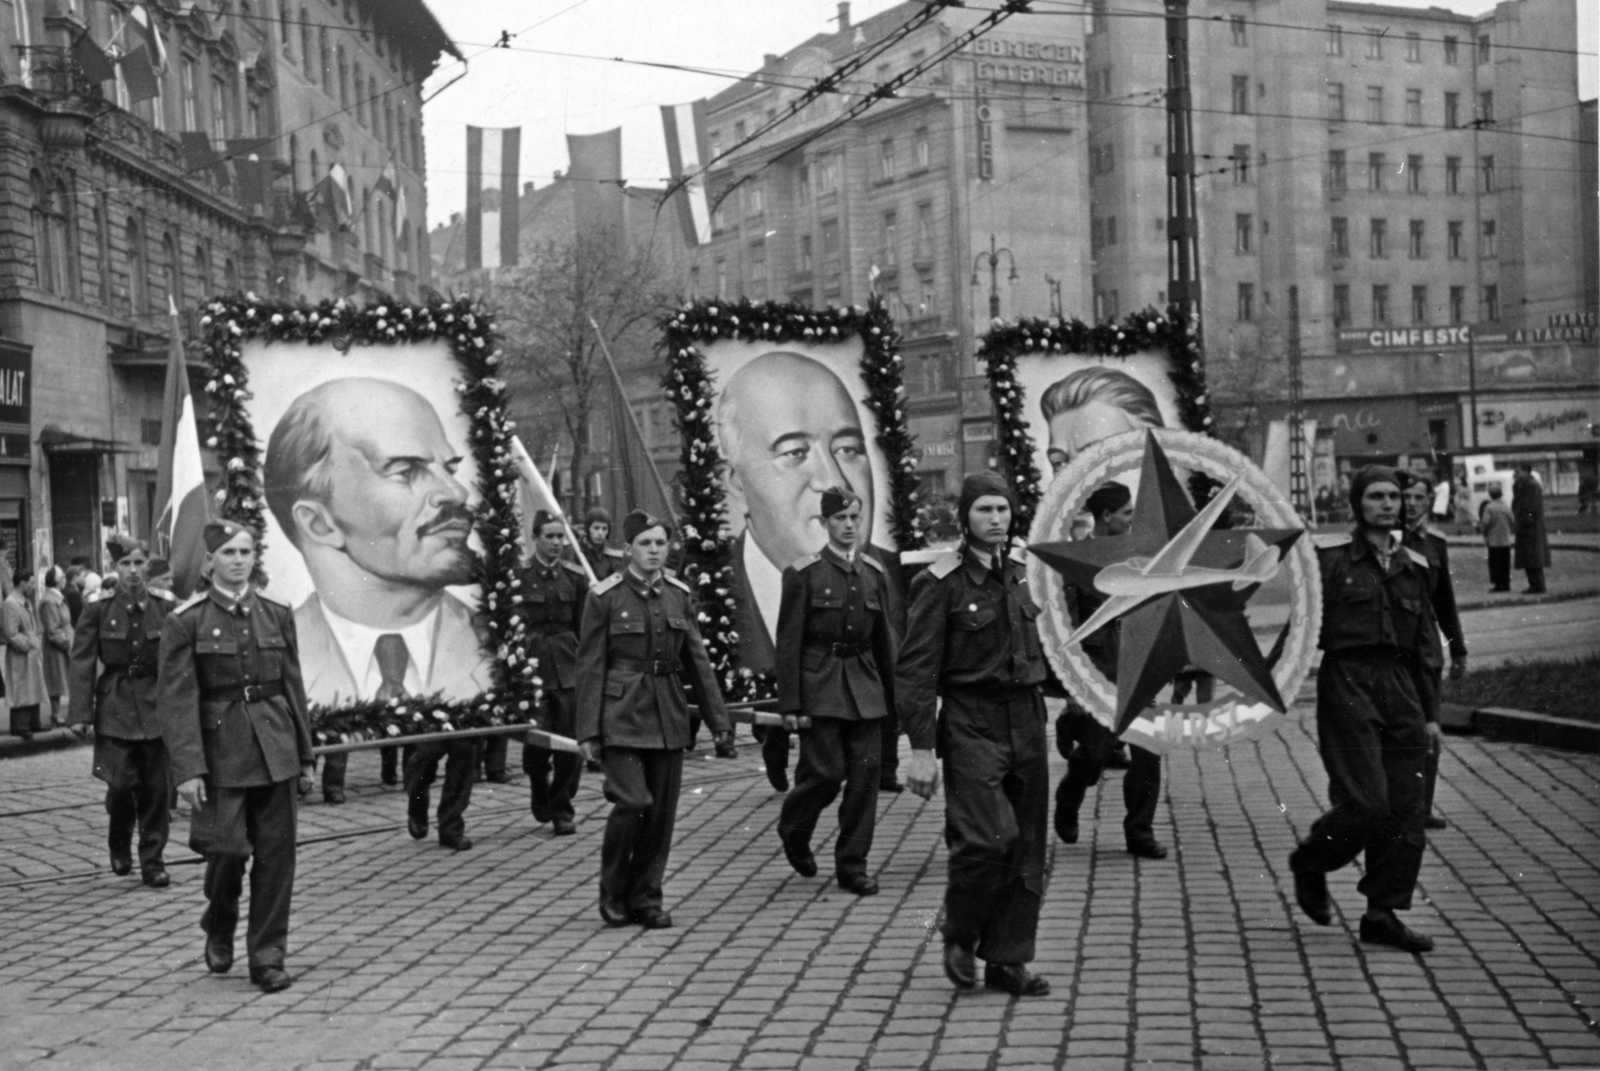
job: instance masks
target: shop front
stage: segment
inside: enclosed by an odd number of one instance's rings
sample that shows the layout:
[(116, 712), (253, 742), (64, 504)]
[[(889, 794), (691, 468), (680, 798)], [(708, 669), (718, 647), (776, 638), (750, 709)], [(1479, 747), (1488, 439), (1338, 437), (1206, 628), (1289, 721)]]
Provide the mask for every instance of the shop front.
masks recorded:
[(30, 524), (32, 385), (32, 347), (0, 338), (0, 549), (4, 550), (6, 567), (35, 564), (30, 537)]
[(1460, 399), (1462, 425), (1469, 430), (1467, 449), (1472, 454), (1491, 455), (1496, 470), (1508, 470), (1523, 462), (1530, 465), (1549, 495), (1578, 496), (1586, 478), (1593, 483), (1600, 461), (1600, 390), (1588, 390), (1515, 394), (1481, 394)]

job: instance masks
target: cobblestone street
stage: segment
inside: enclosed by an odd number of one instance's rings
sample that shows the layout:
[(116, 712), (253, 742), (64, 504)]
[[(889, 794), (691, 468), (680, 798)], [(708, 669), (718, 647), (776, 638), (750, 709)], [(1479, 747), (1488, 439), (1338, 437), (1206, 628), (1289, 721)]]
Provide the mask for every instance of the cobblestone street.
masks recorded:
[(8, 905), (0, 932), (0, 1065), (54, 1068), (201, 1067), (206, 1068), (893, 1068), (1132, 1067), (1510, 1068), (1600, 1066), (1600, 917), (1593, 903), (1600, 857), (1600, 758), (1449, 737), (1437, 805), (1452, 827), (1432, 837), (1410, 923), (1439, 942), (1426, 958), (1360, 946), (1353, 933), (1361, 904), (1354, 869), (1334, 876), (1335, 925), (1319, 929), (1294, 908), (1286, 854), (1323, 805), (1325, 781), (1304, 703), (1273, 734), (1229, 750), (1170, 758), (1157, 834), (1176, 850), (1166, 862), (1136, 861), (1122, 850), (1117, 774), (1090, 795), (1081, 844), (1054, 844), (1036, 968), (1054, 983), (1048, 999), (1014, 1000), (986, 991), (957, 996), (942, 975), (934, 920), (943, 887), (942, 801), (883, 795), (874, 860), (884, 893), (861, 900), (786, 867), (775, 834), (778, 805), (747, 739), (737, 762), (691, 757), (667, 892), (677, 928), (656, 932), (603, 927), (594, 907), (602, 803), (595, 778), (582, 787), (579, 836), (554, 840), (527, 815), (525, 783), (477, 786), (468, 825), (478, 846), (461, 855), (407, 837), (399, 792), (378, 785), (375, 755), (355, 759), (350, 805), (306, 804), (289, 965), (298, 981), (282, 995), (259, 995), (239, 964), (230, 976), (208, 977), (199, 959), (200, 871), (175, 824), (172, 889), (154, 893), (105, 869), (100, 797), (83, 748), (5, 760), (0, 885)]

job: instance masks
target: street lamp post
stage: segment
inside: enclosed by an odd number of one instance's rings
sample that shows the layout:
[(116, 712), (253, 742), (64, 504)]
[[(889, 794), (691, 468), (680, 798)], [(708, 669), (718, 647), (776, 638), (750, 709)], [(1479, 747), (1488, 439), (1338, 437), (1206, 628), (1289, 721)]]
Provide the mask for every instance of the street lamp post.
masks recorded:
[(1000, 318), (1000, 299), (998, 289), (998, 265), (1003, 253), (1010, 267), (1007, 281), (1014, 282), (1020, 278), (1016, 268), (1014, 256), (1008, 248), (997, 246), (996, 236), (991, 232), (991, 247), (988, 253), (979, 252), (974, 261), (971, 285), (976, 288), (979, 284), (978, 269), (980, 264), (987, 262), (991, 278), (990, 301), (990, 320)]

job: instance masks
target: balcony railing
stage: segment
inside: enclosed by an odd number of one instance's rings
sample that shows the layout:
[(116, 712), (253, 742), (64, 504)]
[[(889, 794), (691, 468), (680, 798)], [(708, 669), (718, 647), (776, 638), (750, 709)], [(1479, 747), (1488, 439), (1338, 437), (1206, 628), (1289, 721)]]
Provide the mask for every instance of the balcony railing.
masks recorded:
[(13, 46), (18, 55), (22, 83), (42, 96), (55, 100), (72, 99), (101, 102), (107, 106), (100, 84), (91, 81), (84, 73), (66, 46), (50, 45)]

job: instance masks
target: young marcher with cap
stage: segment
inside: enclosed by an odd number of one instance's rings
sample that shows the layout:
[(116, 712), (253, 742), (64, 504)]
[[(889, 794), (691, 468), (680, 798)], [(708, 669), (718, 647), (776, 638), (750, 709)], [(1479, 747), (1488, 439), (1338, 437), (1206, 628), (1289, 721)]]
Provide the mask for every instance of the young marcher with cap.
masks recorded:
[(1416, 952), (1432, 950), (1433, 941), (1401, 924), (1394, 912), (1410, 908), (1425, 847), (1423, 799), (1426, 756), (1438, 728), (1417, 689), (1425, 647), (1437, 641), (1438, 626), (1430, 603), (1431, 568), (1425, 555), (1403, 545), (1404, 509), (1400, 476), (1388, 466), (1368, 465), (1351, 480), (1350, 501), (1358, 523), (1351, 534), (1328, 541), (1318, 548), (1323, 594), (1323, 616), (1319, 645), (1324, 653), (1317, 677), (1318, 746), (1329, 778), (1330, 810), (1318, 818), (1289, 860), (1299, 905), (1316, 924), (1328, 925), (1332, 916), (1326, 876), (1365, 853), (1365, 874), (1358, 887), (1368, 900), (1360, 925), (1360, 940)]
[(622, 528), (629, 555), (629, 566), (591, 588), (583, 614), (577, 657), (577, 738), (585, 759), (601, 761), (605, 775), (604, 794), (614, 806), (606, 824), (601, 856), (600, 913), (607, 925), (637, 924), (651, 929), (672, 926), (671, 916), (663, 907), (662, 889), (681, 786), (683, 751), (692, 742), (687, 699), (679, 677), (685, 674), (694, 684), (704, 721), (710, 726), (722, 752), (732, 754), (732, 734), (722, 696), (699, 633), (690, 587), (663, 572), (669, 537), (669, 526), (641, 510), (627, 515)]
[(857, 549), (862, 503), (857, 494), (835, 487), (821, 493), (821, 513), (829, 540), (821, 552), (800, 560), (783, 571), (776, 641), (778, 708), (788, 730), (797, 730), (802, 714), (811, 720), (803, 732), (794, 788), (784, 800), (777, 829), (786, 857), (797, 872), (808, 878), (818, 873), (810, 842), (820, 815), (844, 789), (834, 856), (839, 887), (858, 895), (875, 895), (879, 887), (866, 868), (875, 826), (882, 734), (879, 723), (892, 707), (895, 644), (888, 618), (888, 583), (881, 564)]
[(287, 988), (293, 979), (284, 969), (295, 870), (298, 797), (312, 790), (313, 751), (293, 611), (250, 584), (258, 557), (254, 532), (232, 521), (208, 523), (203, 532), (213, 585), (168, 614), (161, 634), (159, 699), (173, 776), (180, 796), (192, 807), (191, 846), (206, 856), (205, 963), (213, 974), (230, 971), (246, 863), (250, 871), (250, 903), (246, 943), (251, 981), (267, 993)]
[(111, 870), (120, 876), (131, 873), (133, 833), (139, 831), (138, 856), (143, 883), (158, 889), (170, 884), (163, 857), (169, 834), (171, 791), (163, 720), (158, 705), (157, 684), (161, 635), (174, 601), (172, 596), (146, 586), (147, 550), (143, 542), (120, 534), (111, 536), (105, 544), (119, 581), (114, 594), (97, 593), (86, 601), (75, 630), (70, 656), (68, 692), (73, 724), (94, 724), (94, 775), (106, 783), (105, 807), (109, 818), (108, 842)]
[(606, 509), (596, 506), (587, 511), (579, 538), (579, 545), (572, 549), (582, 555), (587, 562), (596, 580), (603, 580), (626, 567), (627, 554), (608, 545), (613, 520)]
[(1040, 689), (1048, 674), (1035, 624), (1040, 611), (1029, 592), (1023, 566), (1008, 556), (1013, 504), (1010, 488), (997, 474), (988, 472), (966, 477), (957, 506), (964, 539), (960, 547), (932, 564), (914, 580), (905, 639), (899, 658), (894, 688), (897, 707), (913, 751), (903, 774), (908, 789), (930, 799), (939, 782), (934, 747), (943, 759), (949, 875), (944, 905), (944, 970), (955, 986), (965, 989), (976, 985), (975, 955), (986, 960), (984, 979), (987, 986), (1027, 997), (1048, 994), (1049, 984), (1024, 966), (1033, 960), (1042, 897), (1050, 796), (1044, 705)]
[[(1430, 598), (1436, 620), (1448, 643), (1451, 679), (1461, 679), (1467, 670), (1467, 652), (1451, 576), (1447, 536), (1428, 523), (1433, 496), (1430, 478), (1418, 474), (1399, 472), (1406, 482), (1403, 492), (1407, 522), (1403, 545), (1420, 552), (1428, 559), (1431, 572)], [(1423, 651), (1418, 688), (1430, 721), (1437, 722), (1439, 717), (1444, 667), (1444, 650), (1437, 630), (1431, 633)], [(1442, 746), (1442, 735), (1431, 736), (1425, 772), (1424, 827), (1435, 830), (1447, 828), (1449, 822), (1432, 812)]]
[[(544, 705), (539, 718), (540, 728), (563, 737), (576, 736), (577, 636), (589, 583), (584, 570), (561, 557), (567, 549), (566, 530), (560, 519), (541, 509), (533, 521), (533, 558), (523, 571), (520, 595), (528, 634), (533, 642), (543, 686)], [(582, 775), (583, 763), (579, 756), (524, 744), (522, 764), (530, 779), (530, 806), (535, 821), (551, 823), (554, 836), (575, 834), (573, 799)]]
[[(1054, 827), (1062, 842), (1073, 844), (1079, 840), (1079, 811), (1088, 788), (1098, 783), (1118, 740), (1109, 729), (1069, 698), (1066, 711), (1057, 719), (1057, 747), (1069, 765), (1056, 791)], [(1168, 850), (1154, 838), (1153, 823), (1159, 800), (1161, 776), (1161, 756), (1135, 745), (1129, 745), (1130, 762), (1121, 787), (1126, 813), (1124, 821), (1125, 847), (1130, 854), (1149, 859), (1165, 859)], [(1093, 537), (1123, 536), (1132, 524), (1133, 496), (1127, 487), (1114, 481), (1105, 483), (1089, 496), (1085, 507), (1094, 519)], [(1102, 674), (1115, 683), (1120, 642), (1120, 621), (1112, 621), (1082, 641), (1084, 651)], [(1106, 599), (1101, 593), (1070, 586), (1067, 595), (1074, 622), (1086, 621)]]

